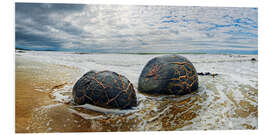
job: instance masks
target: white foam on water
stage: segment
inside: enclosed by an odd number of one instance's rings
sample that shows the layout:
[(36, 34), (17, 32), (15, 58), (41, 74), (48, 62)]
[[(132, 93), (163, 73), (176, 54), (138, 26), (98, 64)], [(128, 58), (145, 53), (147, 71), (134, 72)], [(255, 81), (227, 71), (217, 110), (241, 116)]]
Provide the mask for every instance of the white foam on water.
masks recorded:
[(72, 95), (71, 97), (72, 88), (74, 88), (70, 85), (66, 85), (62, 88), (58, 89), (54, 89), (52, 93), (53, 94), (51, 94), (54, 99), (52, 100), (63, 103), (67, 103), (71, 101)]
[(85, 119), (89, 120), (102, 119), (106, 118), (106, 117), (102, 115), (94, 116), (84, 113), (76, 111), (76, 110), (69, 108), (69, 110), (70, 112), (78, 115)]
[(42, 88), (35, 88), (34, 90), (41, 92), (49, 92), (51, 90), (48, 88), (44, 88), (46, 89)]
[(133, 108), (131, 109), (122, 110), (120, 109), (109, 109), (101, 107), (100, 107), (93, 105), (89, 104), (86, 104), (82, 105), (72, 106), (76, 108), (77, 107), (79, 107), (95, 111), (103, 113), (119, 114), (126, 114), (136, 112), (137, 110)]
[[(171, 106), (172, 105), (168, 105), (164, 110), (160, 112), (155, 116), (149, 119), (148, 121), (150, 122), (157, 119), (163, 114), (167, 111), (168, 111), (168, 110)], [(156, 109), (156, 111), (157, 111), (157, 110)]]
[(53, 104), (42, 106), (38, 108), (35, 109), (37, 110), (44, 109), (48, 109), (60, 106), (60, 105), (64, 105), (60, 103), (57, 104)]

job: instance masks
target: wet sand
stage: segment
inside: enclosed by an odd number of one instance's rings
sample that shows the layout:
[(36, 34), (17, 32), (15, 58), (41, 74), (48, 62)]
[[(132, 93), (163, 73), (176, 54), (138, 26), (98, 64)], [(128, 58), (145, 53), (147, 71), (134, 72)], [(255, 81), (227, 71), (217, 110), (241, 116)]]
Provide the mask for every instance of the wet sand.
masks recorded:
[[(18, 53), (16, 55), (16, 84), (15, 97), (16, 101), (15, 116), (15, 129), (16, 133), (51, 132), (88, 132), (111, 131), (149, 131), (192, 130), (243, 129), (257, 129), (257, 125), (258, 111), (257, 107), (258, 83), (256, 80), (256, 74), (252, 73), (251, 76), (247, 73), (256, 71), (256, 67), (248, 70), (244, 75), (249, 77), (254, 84), (236, 83), (226, 74), (222, 74), (214, 78), (207, 76), (199, 76), (200, 88), (193, 93), (182, 96), (148, 95), (137, 92), (139, 106), (132, 110), (126, 111), (122, 113), (109, 113), (101, 112), (90, 106), (88, 110), (86, 106), (77, 106), (70, 102), (72, 87), (78, 78), (82, 76), (85, 72), (76, 67), (65, 64), (62, 58), (67, 58), (61, 55), (52, 58), (59, 59), (63, 64), (56, 64), (51, 61), (47, 62), (41, 62), (40, 58), (44, 56), (30, 54), (29, 56)], [(234, 64), (242, 64), (252, 65), (255, 64), (244, 60), (231, 63)], [(202, 63), (195, 63), (195, 66), (201, 64), (196, 67), (201, 67)], [(107, 65), (107, 60), (105, 66), (113, 67), (115, 65)], [(136, 81), (136, 77), (133, 81), (137, 89)], [(72, 62), (80, 63), (81, 61), (72, 60)], [(206, 65), (215, 64), (218, 68), (217, 64), (210, 62)], [(124, 68), (133, 69), (132, 67), (127, 67), (123, 65)], [(32, 59), (35, 57), (41, 57), (38, 59)], [(227, 62), (220, 61), (224, 64)], [(93, 57), (99, 59), (101, 57)], [(94, 66), (94, 63), (89, 65)], [(86, 62), (89, 63), (87, 58)]]
[[(72, 72), (76, 73), (77, 71), (74, 69), (58, 65), (48, 65), (26, 59), (16, 57), (16, 68), (15, 79), (16, 77), (15, 86), (15, 98), (16, 102), (15, 113), (15, 129), (16, 133), (39, 132), (53, 132), (76, 131), (77, 124), (68, 122), (69, 118), (71, 120), (76, 119), (67, 109), (65, 104), (59, 104), (53, 101), (49, 96), (49, 91), (41, 91), (44, 89), (52, 88), (57, 85), (62, 84), (74, 79), (68, 72)], [(45, 110), (51, 107), (51, 106), (55, 106), (55, 108), (50, 110)], [(50, 124), (53, 128), (47, 128)]]

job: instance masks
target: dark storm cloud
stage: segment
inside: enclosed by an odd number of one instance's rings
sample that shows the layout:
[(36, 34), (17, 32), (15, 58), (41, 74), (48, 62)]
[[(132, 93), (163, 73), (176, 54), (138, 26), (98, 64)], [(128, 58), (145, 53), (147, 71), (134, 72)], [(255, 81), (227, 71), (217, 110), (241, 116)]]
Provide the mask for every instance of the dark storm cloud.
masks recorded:
[(20, 46), (22, 45), (31, 47), (31, 48), (35, 49), (42, 48), (42, 46), (48, 49), (53, 49), (57, 50), (61, 47), (59, 46), (62, 42), (55, 39), (43, 36), (36, 35), (27, 33), (23, 33), (19, 31), (18, 31), (14, 34), (16, 34), (15, 39), (17, 42), (16, 44)]
[(78, 35), (83, 32), (78, 28), (73, 27), (70, 23), (66, 22), (64, 23), (60, 23), (54, 19), (49, 16), (55, 14), (59, 14), (62, 16), (66, 16), (72, 13), (82, 11), (85, 5), (75, 4), (49, 4), (43, 3), (45, 4), (35, 3), (16, 3), (15, 8), (16, 15), (15, 16), (15, 30), (16, 30), (15, 34), (16, 44), (20, 46), (27, 46), (35, 48), (35, 46), (41, 47), (43, 46), (47, 48), (50, 47), (50, 48), (59, 49), (61, 44), (65, 42), (58, 39), (60, 38), (51, 36), (48, 32), (50, 31), (47, 27), (51, 27), (57, 30), (58, 29), (67, 33), (72, 34)]

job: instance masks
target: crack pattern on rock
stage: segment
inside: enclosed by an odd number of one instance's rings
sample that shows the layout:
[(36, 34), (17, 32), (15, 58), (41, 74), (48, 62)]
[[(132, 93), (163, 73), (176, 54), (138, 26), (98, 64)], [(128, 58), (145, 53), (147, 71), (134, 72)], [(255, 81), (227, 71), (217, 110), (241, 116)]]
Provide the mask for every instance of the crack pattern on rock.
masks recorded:
[[(137, 105), (137, 103), (136, 94), (133, 86), (129, 80), (123, 76), (114, 72), (108, 71), (103, 71), (95, 73), (92, 77), (82, 76), (89, 81), (83, 89), (83, 90), (78, 89), (78, 85), (80, 85), (80, 79), (75, 85), (73, 89), (74, 93), (74, 99), (75, 103), (83, 104), (88, 102), (89, 101), (90, 104), (107, 108), (119, 108), (121, 109), (130, 108)], [(77, 96), (80, 95), (75, 93), (80, 91), (82, 92), (82, 96)], [(109, 78), (113, 79), (111, 81), (105, 80)]]

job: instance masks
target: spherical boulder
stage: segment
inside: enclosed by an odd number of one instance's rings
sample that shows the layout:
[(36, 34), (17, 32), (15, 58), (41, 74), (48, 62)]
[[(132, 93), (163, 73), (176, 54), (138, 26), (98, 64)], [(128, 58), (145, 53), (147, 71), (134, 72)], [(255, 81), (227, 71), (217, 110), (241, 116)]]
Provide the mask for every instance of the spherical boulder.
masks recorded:
[(138, 90), (145, 93), (152, 94), (168, 94), (181, 95), (194, 91), (194, 90), (198, 89), (198, 77), (197, 72), (192, 63), (186, 58), (182, 56), (178, 55), (166, 55), (162, 56), (156, 57), (150, 60), (143, 69), (140, 75), (139, 79)]
[(121, 75), (114, 72), (108, 71), (103, 71), (99, 72), (93, 71), (89, 71), (80, 78), (76, 83), (73, 88), (72, 94), (74, 99), (74, 103), (81, 105), (86, 103), (102, 107), (109, 108), (127, 109), (132, 107), (137, 106), (137, 99), (135, 91), (133, 86), (131, 82), (125, 77)]

